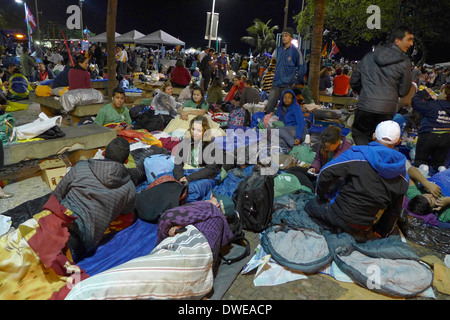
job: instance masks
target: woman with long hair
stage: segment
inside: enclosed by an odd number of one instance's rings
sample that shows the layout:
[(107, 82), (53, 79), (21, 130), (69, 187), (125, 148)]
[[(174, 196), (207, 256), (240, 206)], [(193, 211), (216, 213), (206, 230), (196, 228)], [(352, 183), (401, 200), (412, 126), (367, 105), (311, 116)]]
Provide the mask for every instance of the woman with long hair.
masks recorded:
[(75, 65), (70, 69), (69, 74), (69, 90), (82, 89), (91, 89), (92, 87), (91, 83), (90, 74), (88, 70), (89, 63), (88, 58), (84, 55), (79, 54), (75, 58)]

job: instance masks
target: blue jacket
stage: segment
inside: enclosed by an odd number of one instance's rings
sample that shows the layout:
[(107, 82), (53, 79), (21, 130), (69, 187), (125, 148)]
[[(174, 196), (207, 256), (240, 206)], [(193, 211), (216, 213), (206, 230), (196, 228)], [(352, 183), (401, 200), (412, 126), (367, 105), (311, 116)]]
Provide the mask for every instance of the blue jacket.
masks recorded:
[(382, 236), (388, 235), (392, 230), (402, 211), (403, 200), (409, 185), (409, 179), (405, 169), (406, 157), (398, 151), (391, 149), (376, 142), (372, 142), (365, 146), (355, 146), (345, 152), (325, 165), (320, 172), (317, 181), (317, 196), (323, 200), (327, 198), (330, 192), (330, 186), (341, 180), (342, 185), (330, 202), (334, 212), (350, 225), (354, 225), (366, 227), (374, 225), (375, 230)]
[[(277, 108), (276, 116), (282, 121), (284, 122), (285, 126), (296, 126), (296, 139), (302, 140), (305, 122), (302, 110), (300, 106), (298, 105), (295, 94), (292, 90), (288, 89), (289, 90), (284, 91), (280, 98), (280, 102)], [(293, 96), (293, 103), (286, 111), (286, 107), (283, 102), (283, 96), (289, 91)]]
[(283, 45), (278, 47), (276, 51), (276, 57), (277, 61), (274, 75), (273, 86), (279, 87), (283, 87), (292, 85), (298, 83), (302, 81), (306, 73), (307, 69), (306, 64), (299, 50), (293, 45), (292, 45), (285, 50)]

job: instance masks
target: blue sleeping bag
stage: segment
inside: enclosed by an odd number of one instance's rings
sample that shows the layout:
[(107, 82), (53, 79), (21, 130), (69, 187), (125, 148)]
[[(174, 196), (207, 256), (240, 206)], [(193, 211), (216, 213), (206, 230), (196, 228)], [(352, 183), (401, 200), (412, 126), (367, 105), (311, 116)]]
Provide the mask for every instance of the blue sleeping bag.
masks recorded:
[[(202, 179), (189, 182), (188, 187), (188, 191), (186, 201), (186, 203), (189, 203), (197, 201), (201, 201), (210, 199), (211, 191), (214, 187), (220, 183), (221, 174), (219, 173), (215, 178), (211, 179)], [(201, 169), (184, 169), (184, 175), (187, 176)]]
[(98, 247), (94, 254), (76, 263), (90, 276), (94, 275), (124, 263), (138, 257), (147, 255), (153, 250), (156, 245), (157, 239), (157, 232), (158, 224), (153, 224), (137, 219), (134, 224), (106, 238)]

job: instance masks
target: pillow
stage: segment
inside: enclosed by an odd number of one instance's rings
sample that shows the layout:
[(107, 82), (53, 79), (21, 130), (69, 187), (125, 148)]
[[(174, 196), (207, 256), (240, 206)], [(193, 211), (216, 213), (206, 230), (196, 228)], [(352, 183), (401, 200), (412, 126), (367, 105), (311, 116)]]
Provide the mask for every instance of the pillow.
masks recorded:
[(119, 266), (110, 269), (89, 278), (75, 285), (65, 299), (70, 300), (155, 299), (200, 299), (210, 292), (213, 286), (212, 253), (207, 240), (201, 232), (190, 224), (184, 232), (165, 239), (148, 255), (133, 259)]

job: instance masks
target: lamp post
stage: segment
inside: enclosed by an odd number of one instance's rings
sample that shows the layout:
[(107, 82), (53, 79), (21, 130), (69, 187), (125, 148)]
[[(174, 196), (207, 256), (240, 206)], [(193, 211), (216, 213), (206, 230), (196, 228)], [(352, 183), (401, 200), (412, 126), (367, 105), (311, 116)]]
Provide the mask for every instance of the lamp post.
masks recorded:
[(28, 48), (30, 51), (31, 53), (31, 37), (29, 29), (28, 14), (27, 9), (26, 2), (21, 0), (15, 0), (15, 2), (19, 4), (23, 4), (24, 8), (25, 15), (26, 21), (26, 25), (28, 41)]
[(210, 24), (209, 39), (208, 46), (210, 49), (211, 45), (211, 39), (213, 27), (214, 10), (215, 6), (215, 0), (213, 0), (212, 10), (210, 18)]
[(81, 31), (81, 37), (80, 39), (82, 42), (83, 38), (83, 31), (84, 27), (83, 26), (83, 4), (84, 0), (79, 0), (80, 11), (80, 15)]
[(220, 43), (222, 39), (223, 38), (217, 37), (216, 44), (216, 51), (219, 52), (220, 50)]
[(39, 18), (38, 1), (39, 0), (35, 0), (36, 19), (38, 32), (38, 40), (42, 40), (41, 37), (40, 25)]

